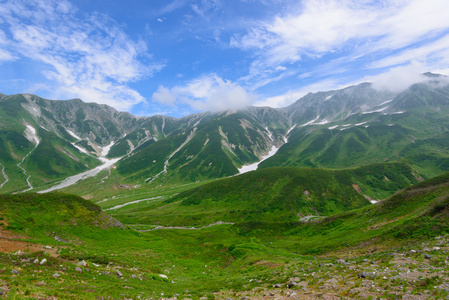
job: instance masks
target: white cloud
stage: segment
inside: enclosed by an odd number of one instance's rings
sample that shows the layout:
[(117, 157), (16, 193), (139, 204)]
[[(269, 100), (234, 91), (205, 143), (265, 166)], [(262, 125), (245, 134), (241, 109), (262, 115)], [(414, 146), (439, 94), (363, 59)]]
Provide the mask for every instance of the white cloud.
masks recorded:
[(163, 86), (159, 86), (156, 92), (154, 93), (153, 94), (152, 99), (157, 102), (166, 105), (172, 105), (175, 103), (176, 99), (176, 95), (167, 88)]
[[(416, 0), (378, 1), (368, 0), (364, 1), (352, 0), (305, 0), (301, 10), (278, 15), (270, 21), (262, 22), (257, 26), (250, 28), (246, 34), (233, 36), (230, 41), (230, 46), (249, 51), (254, 51), (256, 57), (252, 63), (250, 72), (252, 76), (259, 77), (267, 70), (274, 70), (277, 66), (300, 61), (306, 57), (314, 59), (328, 54), (344, 52), (350, 61), (362, 57), (368, 57), (378, 51), (383, 51), (385, 55), (390, 56), (395, 51), (401, 50), (405, 51), (407, 47), (417, 47), (417, 43), (434, 39), (436, 43), (441, 39), (441, 34), (449, 30), (449, 0), (432, 0), (426, 1)], [(434, 55), (438, 55), (447, 50), (442, 47), (435, 50)], [(407, 58), (408, 62), (418, 57), (411, 56)]]
[(88, 102), (94, 102), (107, 104), (121, 110), (129, 110), (133, 105), (144, 101), (144, 97), (128, 86), (128, 83), (142, 79), (161, 69), (161, 65), (154, 63), (147, 52), (147, 46), (143, 41), (130, 39), (117, 23), (107, 16), (98, 13), (88, 16), (80, 16), (69, 2), (52, 0), (48, 1), (32, 0), (24, 1), (6, 1), (0, 9), (2, 27), (7, 28), (6, 33), (11, 37), (5, 49), (17, 57), (26, 57), (39, 63), (44, 66), (42, 73), (47, 79), (53, 82), (53, 97), (79, 97)]
[(373, 87), (380, 90), (388, 90), (392, 92), (400, 92), (406, 89), (412, 85), (416, 83), (425, 81), (427, 78), (422, 75), (427, 70), (425, 65), (416, 61), (408, 65), (395, 67), (390, 69), (386, 72), (378, 75), (365, 78), (365, 80), (373, 83)]
[(333, 80), (325, 80), (318, 82), (302, 87), (298, 89), (290, 90), (283, 94), (267, 98), (257, 102), (253, 105), (258, 106), (267, 106), (276, 108), (285, 107), (295, 102), (302, 97), (311, 92), (327, 91), (331, 90), (338, 89), (345, 87), (347, 85), (342, 85)]
[(255, 100), (255, 95), (248, 92), (242, 87), (235, 83), (221, 78), (215, 74), (209, 74), (193, 80), (182, 86), (176, 86), (170, 89), (160, 85), (158, 89), (153, 95), (153, 101), (169, 105), (184, 103), (196, 110), (207, 111), (220, 111), (232, 109), (239, 109), (244, 108), (252, 104)]

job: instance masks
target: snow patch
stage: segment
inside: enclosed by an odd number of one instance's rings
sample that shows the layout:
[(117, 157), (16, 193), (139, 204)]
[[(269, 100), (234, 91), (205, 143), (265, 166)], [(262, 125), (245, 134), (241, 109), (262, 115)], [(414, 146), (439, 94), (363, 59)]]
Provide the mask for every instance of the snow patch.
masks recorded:
[(369, 122), (366, 121), (364, 122), (363, 122), (355, 124), (355, 126), (360, 126), (365, 124)]
[(81, 152), (86, 154), (90, 154), (85, 149), (79, 146), (74, 143), (70, 143)]
[(81, 138), (72, 131), (68, 129), (65, 130), (70, 134), (70, 135), (78, 140), (81, 140)]
[(390, 107), (388, 106), (386, 106), (382, 108), (377, 110), (362, 112), (362, 114), (369, 114), (379, 112), (381, 112), (387, 109), (388, 108)]
[(316, 123), (312, 123), (311, 125), (324, 125), (329, 123), (331, 122), (326, 119), (325, 119), (321, 121)]
[(262, 159), (258, 162), (248, 165), (242, 166), (242, 167), (237, 170), (239, 170), (239, 174), (242, 174), (251, 171), (257, 170), (258, 165), (265, 160), (274, 155), (275, 155), (279, 148), (272, 146), (272, 147), (268, 154), (262, 157)]
[(337, 125), (333, 126), (327, 128), (330, 130), (336, 129), (336, 128), (340, 125)]
[(305, 126), (313, 124), (314, 122), (318, 120), (320, 116), (317, 116), (315, 119), (308, 122), (304, 124), (300, 125), (300, 127), (305, 127)]
[(101, 155), (103, 157), (105, 157), (109, 152), (111, 148), (114, 144), (115, 143), (113, 140), (110, 144), (102, 148)]
[(404, 111), (397, 111), (399, 112), (394, 112), (390, 113), (391, 115), (398, 114), (402, 114), (406, 112)]
[(296, 124), (294, 125), (288, 130), (286, 134), (283, 138), (284, 142), (287, 143), (288, 141), (288, 136), (291, 131), (298, 125)]
[(36, 129), (30, 125), (26, 125), (25, 136), (28, 140), (37, 146), (38, 145), (40, 141), (36, 133)]
[(269, 133), (269, 137), (272, 142), (273, 140), (273, 134), (269, 131), (268, 127), (265, 127), (265, 130)]
[(328, 96), (325, 98), (325, 102), (326, 101), (330, 99), (335, 95), (333, 94)]
[(391, 100), (387, 100), (378, 105), (378, 107), (382, 106), (389, 103), (393, 101), (393, 99), (389, 99)]

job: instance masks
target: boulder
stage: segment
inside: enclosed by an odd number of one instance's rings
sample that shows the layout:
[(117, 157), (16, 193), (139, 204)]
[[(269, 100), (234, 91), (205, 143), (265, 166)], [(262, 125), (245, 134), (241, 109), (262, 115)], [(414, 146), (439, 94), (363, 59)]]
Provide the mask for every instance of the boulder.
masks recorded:
[(82, 267), (88, 266), (88, 263), (85, 261), (83, 260), (77, 263), (78, 266), (84, 266)]

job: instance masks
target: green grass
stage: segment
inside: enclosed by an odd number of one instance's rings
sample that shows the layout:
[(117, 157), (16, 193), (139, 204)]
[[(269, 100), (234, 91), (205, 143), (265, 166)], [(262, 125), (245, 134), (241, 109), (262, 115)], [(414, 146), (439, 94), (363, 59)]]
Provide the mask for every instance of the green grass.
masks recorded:
[[(62, 193), (7, 195), (0, 196), (0, 217), (9, 229), (32, 238), (27, 242), (51, 246), (58, 253), (60, 258), (51, 257), (42, 252), (17, 256), (6, 254), (0, 255), (0, 261), (4, 272), (0, 272), (0, 279), (8, 283), (8, 296), (23, 298), (27, 296), (53, 296), (78, 299), (102, 296), (135, 298), (140, 297), (155, 298), (179, 295), (193, 298), (214, 297), (218, 291), (232, 297), (238, 291), (246, 291), (259, 286), (271, 287), (276, 283), (285, 282), (293, 276), (300, 276), (312, 286), (319, 287), (322, 277), (309, 277), (311, 272), (321, 272), (323, 262), (331, 262), (333, 256), (343, 252), (363, 264), (363, 257), (374, 250), (375, 260), (389, 262), (386, 251), (409, 244), (413, 245), (437, 236), (449, 233), (448, 219), (449, 173), (403, 191), (380, 203), (306, 223), (254, 221), (247, 218), (233, 224), (225, 224), (198, 230), (156, 230), (145, 232), (108, 226), (98, 206), (79, 197)], [(82, 258), (88, 262), (90, 271), (75, 272), (75, 263)], [(416, 287), (415, 291), (422, 291), (424, 286), (441, 282), (430, 277)], [(40, 260), (45, 257), (49, 262), (43, 266), (31, 263), (36, 257)], [(12, 269), (20, 269), (20, 276), (10, 276)], [(67, 243), (55, 241), (54, 235), (65, 239)], [(47, 285), (36, 285), (43, 280)], [(314, 261), (313, 256), (320, 256), (319, 260)], [(58, 271), (60, 278), (52, 277)], [(158, 275), (167, 275), (168, 281)], [(116, 275), (118, 269), (124, 277)], [(436, 258), (434, 264), (438, 265), (440, 261)], [(118, 214), (120, 220), (126, 216)]]

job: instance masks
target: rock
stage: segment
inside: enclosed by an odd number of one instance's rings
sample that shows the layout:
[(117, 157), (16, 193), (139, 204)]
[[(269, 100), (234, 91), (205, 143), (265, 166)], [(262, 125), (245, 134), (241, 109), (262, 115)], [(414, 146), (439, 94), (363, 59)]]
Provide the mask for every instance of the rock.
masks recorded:
[(40, 261), (40, 265), (44, 265), (47, 261), (47, 260), (48, 259), (44, 258)]
[(68, 243), (70, 242), (57, 236), (54, 236), (55, 241), (61, 242), (64, 243)]
[(360, 278), (367, 278), (368, 277), (368, 273), (367, 273), (363, 271), (364, 272), (359, 273), (358, 276)]
[(274, 287), (276, 288), (280, 288), (283, 286), (280, 284), (275, 284)]
[(61, 275), (58, 273), (54, 273), (52, 276), (56, 278), (60, 277)]
[(78, 266), (84, 266), (82, 267), (88, 266), (87, 262), (86, 262), (83, 260), (77, 263)]
[(46, 286), (47, 285), (44, 281), (40, 281), (36, 283), (36, 286), (40, 287), (41, 286)]
[(81, 273), (82, 271), (82, 269), (78, 267), (76, 267), (75, 270), (76, 272)]
[(39, 262), (38, 258), (37, 260), (36, 258), (33, 262), (34, 264), (38, 264)]
[(18, 270), (14, 269), (10, 272), (13, 274), (15, 274), (19, 275), (20, 274)]
[(287, 287), (289, 288), (292, 288), (298, 285), (295, 281), (290, 281), (287, 283)]
[(347, 263), (346, 262), (346, 260), (344, 259), (338, 259), (336, 262), (336, 263), (341, 264)]
[(431, 259), (432, 258), (431, 255), (427, 254), (425, 254), (424, 258), (427, 259)]
[(67, 269), (63, 267), (62, 269), (61, 267), (61, 271), (66, 271)]
[(169, 279), (168, 278), (167, 276), (163, 274), (159, 274), (158, 276), (165, 279)]
[(117, 276), (122, 277), (123, 277), (123, 274), (118, 270), (117, 269), (116, 274)]
[(130, 277), (133, 279), (137, 278), (138, 277), (134, 274), (133, 273)]

